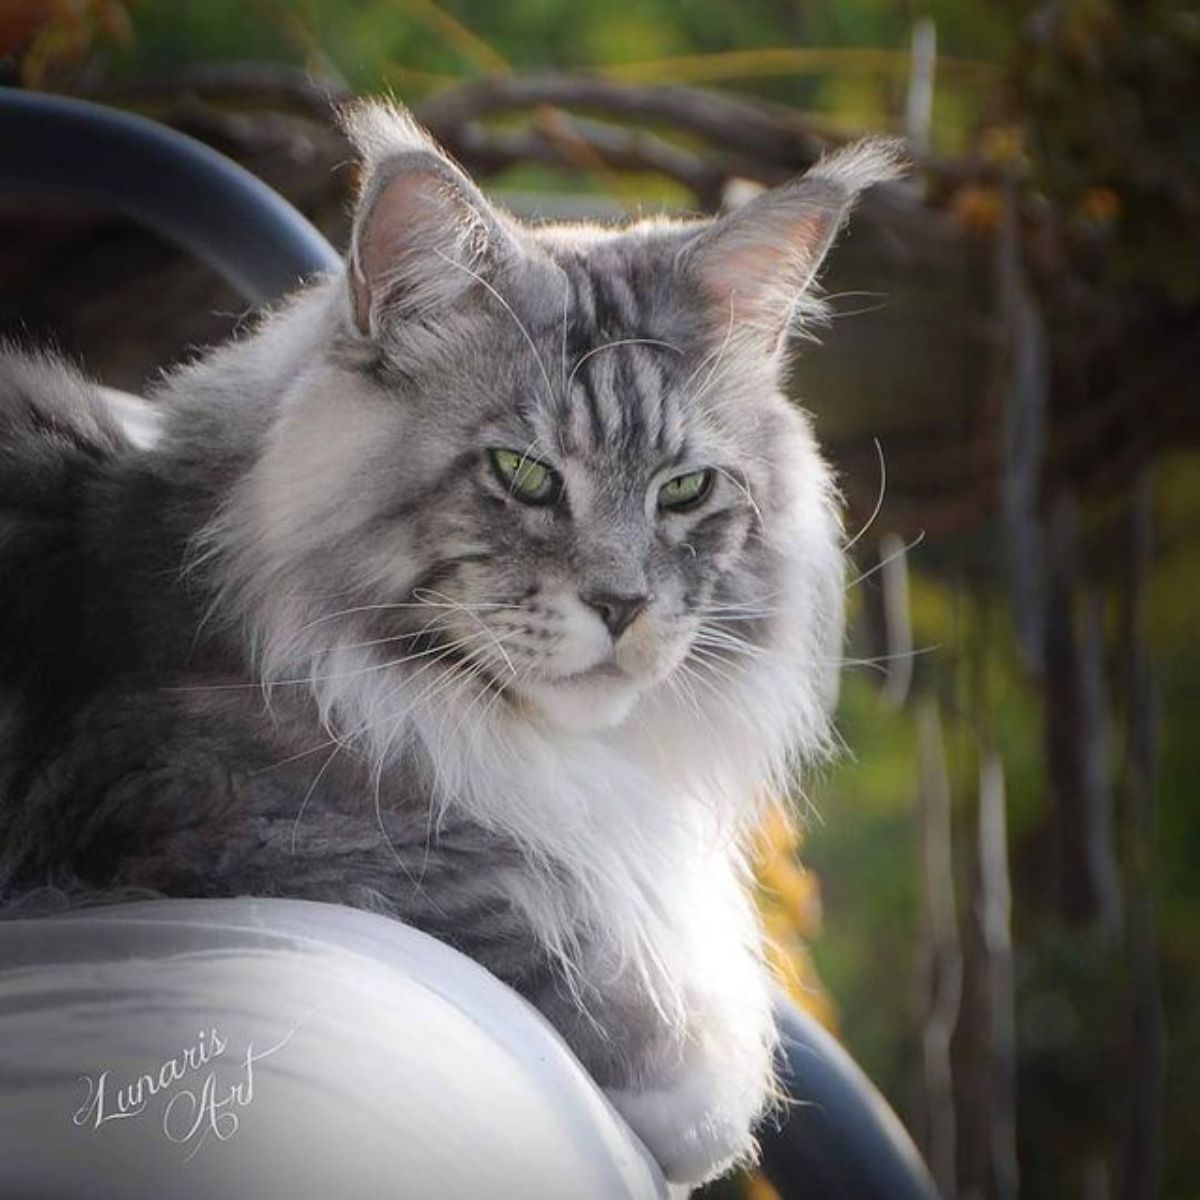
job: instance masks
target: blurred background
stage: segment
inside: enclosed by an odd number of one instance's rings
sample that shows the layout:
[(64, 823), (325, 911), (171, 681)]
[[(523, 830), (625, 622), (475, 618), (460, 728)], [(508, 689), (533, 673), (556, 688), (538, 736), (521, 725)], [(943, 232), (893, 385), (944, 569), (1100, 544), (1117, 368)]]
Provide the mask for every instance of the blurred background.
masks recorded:
[[(797, 826), (765, 829), (759, 872), (763, 905), (787, 985), (850, 1049), (905, 1120), (947, 1197), (1200, 1198), (1200, 825), (1193, 818), (1200, 752), (1200, 16), (1195, 3), (961, 0), (604, 0), (0, 0), (0, 84), (91, 97), (161, 119), (236, 158), (298, 205), (340, 246), (353, 176), (330, 106), (351, 93), (388, 91), (409, 104), (492, 193), (520, 214), (611, 216), (654, 210), (717, 211), (806, 167), (826, 148), (868, 131), (904, 135), (915, 166), (908, 182), (869, 195), (823, 280), (836, 319), (801, 351), (793, 385), (838, 470), (847, 505), (852, 623), (838, 726), (847, 751), (799, 795)], [(0, 198), (0, 334), (56, 342), (106, 383), (140, 392), (160, 370), (238, 328), (243, 306), (212, 274), (150, 235), (102, 214)], [(743, 1177), (714, 1191), (766, 1200), (767, 1184)]]

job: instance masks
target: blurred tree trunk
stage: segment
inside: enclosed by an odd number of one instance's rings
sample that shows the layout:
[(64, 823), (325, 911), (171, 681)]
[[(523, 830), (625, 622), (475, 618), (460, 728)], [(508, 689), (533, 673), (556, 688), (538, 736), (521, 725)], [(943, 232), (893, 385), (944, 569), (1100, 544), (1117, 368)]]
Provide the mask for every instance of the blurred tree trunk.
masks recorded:
[(1059, 912), (1070, 925), (1099, 927), (1108, 939), (1116, 935), (1122, 906), (1114, 856), (1109, 754), (1105, 717), (1103, 641), (1098, 626), (1101, 617), (1083, 584), (1079, 524), (1079, 503), (1072, 491), (1062, 491), (1055, 500), (1050, 519), (1044, 661), (1046, 755), (1054, 802), (1052, 832), (1057, 868), (1054, 874)]
[(920, 812), (922, 887), (921, 953), (927, 990), (923, 1034), (923, 1102), (925, 1152), (943, 1200), (954, 1200), (957, 1195), (957, 1129), (951, 1044), (959, 1014), (962, 984), (962, 959), (959, 937), (953, 853), (952, 800), (941, 721), (936, 700), (927, 696), (920, 699), (917, 713), (919, 761), (918, 801)]
[(1166, 1041), (1154, 917), (1152, 838), (1158, 750), (1158, 714), (1145, 612), (1151, 561), (1152, 517), (1150, 473), (1144, 472), (1131, 505), (1127, 589), (1122, 636), (1126, 648), (1127, 746), (1126, 788), (1131, 856), (1129, 943), (1131, 982), (1129, 1102), (1121, 1184), (1121, 1200), (1144, 1200), (1158, 1195), (1162, 1153), (1161, 1130)]
[(980, 772), (978, 807), (979, 892), (976, 903), (986, 956), (989, 1049), (988, 1058), (988, 1115), (991, 1174), (996, 1200), (1016, 1200), (1019, 1181), (1016, 1139), (1016, 1064), (1015, 991), (1011, 923), (1011, 890), (1008, 855), (1008, 829), (1004, 769), (998, 756), (989, 748), (983, 755)]

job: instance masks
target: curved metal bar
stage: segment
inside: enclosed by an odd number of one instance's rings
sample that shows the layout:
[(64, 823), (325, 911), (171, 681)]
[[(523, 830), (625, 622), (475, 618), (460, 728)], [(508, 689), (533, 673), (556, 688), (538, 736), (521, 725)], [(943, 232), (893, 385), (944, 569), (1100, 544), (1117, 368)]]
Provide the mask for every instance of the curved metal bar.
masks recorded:
[(78, 200), (96, 208), (118, 212), (174, 241), (220, 273), (245, 299), (256, 304), (268, 302), (292, 290), (304, 277), (338, 268), (341, 259), (321, 233), (271, 188), (226, 157), (195, 140), (145, 118), (79, 100), (0, 87), (0, 188), (45, 197)]
[[(118, 211), (175, 241), (222, 274), (250, 302), (276, 301), (307, 276), (338, 268), (341, 259), (322, 234), (277, 193), (222, 155), (192, 139), (140, 117), (85, 102), (0, 88), (0, 186), (50, 197), (79, 199), (94, 207)], [(813, 1019), (782, 997), (776, 1008), (782, 1036), (780, 1076), (794, 1102), (784, 1119), (759, 1130), (764, 1172), (787, 1200), (936, 1200), (937, 1192), (916, 1150), (894, 1113), (845, 1051)]]
[(937, 1200), (938, 1192), (919, 1154), (897, 1116), (846, 1051), (814, 1019), (784, 997), (775, 1005), (781, 1035), (780, 1076), (791, 1102), (783, 1120), (759, 1130), (763, 1172), (784, 1198), (811, 1200)]

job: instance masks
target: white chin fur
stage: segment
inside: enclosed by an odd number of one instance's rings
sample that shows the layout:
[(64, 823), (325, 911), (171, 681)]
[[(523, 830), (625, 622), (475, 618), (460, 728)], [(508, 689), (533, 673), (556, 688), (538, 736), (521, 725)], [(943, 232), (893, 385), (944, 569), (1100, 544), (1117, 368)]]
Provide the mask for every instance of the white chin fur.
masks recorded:
[(625, 720), (639, 699), (639, 690), (628, 681), (582, 679), (557, 683), (540, 682), (525, 686), (525, 694), (548, 725), (568, 732), (579, 733), (596, 732), (613, 728)]

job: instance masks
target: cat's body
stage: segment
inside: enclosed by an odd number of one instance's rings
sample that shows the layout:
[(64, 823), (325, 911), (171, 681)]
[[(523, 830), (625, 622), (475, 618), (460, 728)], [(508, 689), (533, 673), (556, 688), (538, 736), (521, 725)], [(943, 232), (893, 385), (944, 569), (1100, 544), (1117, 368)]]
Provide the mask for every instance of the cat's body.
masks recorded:
[[(792, 753), (822, 749), (841, 636), (841, 538), (829, 481), (804, 420), (778, 394), (779, 346), (794, 304), (856, 191), (889, 168), (862, 155), (825, 174), (784, 215), (804, 228), (767, 231), (792, 259), (766, 263), (747, 223), (716, 239), (702, 225), (520, 231), (499, 215), (401, 117), (370, 109), (355, 119), (369, 167), (348, 275), (317, 282), (253, 333), (172, 376), (154, 399), (163, 426), (149, 447), (127, 434), (100, 393), (48, 359), (0, 356), (0, 901), (49, 886), (73, 893), (130, 887), (177, 895), (281, 894), (379, 908), (449, 941), (526, 995), (552, 1021), (677, 1181), (699, 1180), (751, 1148), (750, 1126), (768, 1099), (774, 1033), (756, 920), (744, 885), (742, 851), (762, 796)], [(750, 312), (755, 272), (777, 282)]]

